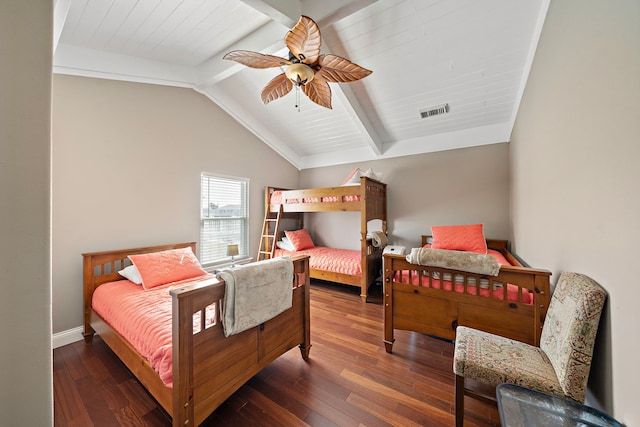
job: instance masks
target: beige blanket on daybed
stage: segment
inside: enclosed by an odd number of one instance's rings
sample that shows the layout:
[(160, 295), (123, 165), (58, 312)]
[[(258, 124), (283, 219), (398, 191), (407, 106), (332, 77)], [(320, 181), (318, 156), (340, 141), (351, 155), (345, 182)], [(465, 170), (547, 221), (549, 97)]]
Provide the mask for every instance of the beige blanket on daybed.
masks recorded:
[(225, 299), (222, 316), (223, 325), (225, 336), (236, 334), (265, 322), (292, 307), (292, 295), (293, 263), (289, 257), (279, 257), (273, 259), (252, 263), (221, 271), (216, 275), (225, 281)]
[(472, 273), (495, 276), (499, 274), (500, 265), (496, 259), (491, 255), (468, 252), (427, 248), (412, 248), (410, 254), (406, 255), (406, 260), (411, 263), (426, 266), (445, 268), (458, 270)]

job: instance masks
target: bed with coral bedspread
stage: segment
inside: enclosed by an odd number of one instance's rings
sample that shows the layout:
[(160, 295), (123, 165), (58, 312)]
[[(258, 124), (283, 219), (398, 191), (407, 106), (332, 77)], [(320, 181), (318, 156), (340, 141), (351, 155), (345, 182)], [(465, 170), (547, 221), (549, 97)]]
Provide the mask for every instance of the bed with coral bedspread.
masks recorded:
[[(226, 337), (221, 319), (225, 296), (225, 282), (209, 274), (163, 284), (145, 282), (142, 286), (125, 279), (118, 272), (130, 263), (130, 256), (159, 253), (187, 248), (195, 249), (195, 243), (176, 244), (84, 254), (84, 301), (85, 315), (84, 336), (88, 343), (96, 332), (132, 372), (173, 419), (173, 426), (195, 426), (200, 424), (224, 401), (262, 368), (293, 347), (299, 346), (304, 360), (308, 358), (310, 346), (309, 278), (308, 257), (302, 256), (293, 259), (292, 304), (290, 308), (262, 324)], [(115, 306), (108, 301), (117, 301)]]
[[(412, 263), (403, 255), (385, 254), (383, 258), (384, 290), (384, 311), (385, 345), (387, 352), (392, 353), (395, 329), (414, 331), (451, 340), (455, 340), (455, 330), (458, 325), (468, 326), (532, 344), (538, 345), (543, 324), (550, 299), (550, 271), (525, 268), (507, 249), (507, 241), (486, 239), (487, 256), (493, 257), (499, 266), (497, 275), (470, 272), (463, 269)], [(428, 248), (430, 236), (422, 236), (422, 246)]]

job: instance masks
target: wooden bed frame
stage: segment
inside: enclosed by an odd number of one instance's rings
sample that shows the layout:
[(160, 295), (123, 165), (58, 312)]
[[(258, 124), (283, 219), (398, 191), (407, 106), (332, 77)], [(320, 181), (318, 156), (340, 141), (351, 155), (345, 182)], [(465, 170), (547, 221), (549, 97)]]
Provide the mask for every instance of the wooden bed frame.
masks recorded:
[[(550, 301), (550, 280), (551, 272), (524, 267), (507, 249), (508, 242), (504, 240), (487, 240), (488, 248), (500, 251), (513, 266), (501, 266), (498, 276), (487, 276), (455, 270), (418, 265), (407, 262), (405, 256), (390, 254), (384, 254), (384, 339), (386, 351), (391, 353), (394, 341), (394, 329), (414, 331), (454, 341), (456, 326), (463, 325), (486, 331), (535, 345), (539, 345), (542, 327)], [(490, 286), (497, 282), (518, 286), (519, 302), (508, 301), (505, 294), (503, 300), (465, 293), (461, 293), (397, 282), (394, 278), (396, 271), (411, 271), (413, 275), (419, 275), (419, 283), (436, 273), (442, 278), (446, 274), (456, 274), (463, 278), (465, 286), (472, 277), (471, 283), (480, 283), (480, 279), (488, 280)], [(533, 304), (522, 303), (522, 287), (533, 292)], [(422, 247), (426, 244), (430, 236), (422, 236)], [(506, 286), (502, 287), (506, 294)]]
[[(387, 219), (386, 184), (370, 178), (362, 176), (359, 185), (293, 190), (288, 190), (272, 187), (265, 187), (265, 212), (276, 213), (282, 208), (284, 218), (295, 218), (298, 222), (298, 229), (303, 227), (303, 212), (336, 212), (343, 211), (360, 212), (361, 256), (361, 262), (362, 276), (356, 276), (311, 268), (311, 278), (313, 278), (354, 286), (361, 288), (361, 297), (363, 301), (367, 301), (368, 287), (375, 282), (381, 270), (382, 248), (373, 246), (372, 238), (367, 238), (367, 222), (376, 219), (382, 220), (382, 233), (387, 234)], [(341, 200), (342, 196), (359, 195), (360, 201), (347, 201), (304, 203), (284, 203), (286, 200), (312, 198), (333, 197), (337, 196)], [(282, 191), (282, 204), (271, 204), (271, 196), (274, 191)], [(273, 235), (280, 236), (281, 232), (277, 232)]]
[[(124, 279), (116, 272), (128, 264), (127, 255), (146, 253), (178, 248), (191, 247), (195, 251), (195, 242), (84, 254), (84, 336), (87, 343), (91, 342), (94, 333), (98, 333), (108, 345), (173, 419), (173, 426), (198, 426), (222, 403), (254, 375), (275, 359), (297, 345), (300, 349), (304, 360), (308, 359), (310, 347), (310, 323), (308, 257), (295, 257), (294, 262), (293, 293), (293, 306), (273, 319), (236, 335), (225, 337), (220, 317), (225, 289), (223, 281), (208, 285), (194, 284), (171, 290), (173, 305), (173, 388), (167, 388), (149, 363), (117, 332), (91, 309), (92, 294), (97, 287), (105, 283)], [(215, 306), (216, 322), (211, 326), (193, 333), (193, 315), (211, 305)]]

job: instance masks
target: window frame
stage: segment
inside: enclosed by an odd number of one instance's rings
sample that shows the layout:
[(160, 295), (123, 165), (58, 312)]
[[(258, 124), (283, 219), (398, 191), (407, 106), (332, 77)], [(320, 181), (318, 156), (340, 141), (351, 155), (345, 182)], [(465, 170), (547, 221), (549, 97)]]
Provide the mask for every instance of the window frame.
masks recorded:
[[(231, 264), (231, 257), (226, 255), (226, 245), (231, 244), (238, 244), (239, 248), (239, 254), (233, 257), (236, 262), (248, 258), (250, 221), (249, 208), (250, 178), (233, 176), (209, 172), (202, 172), (200, 175), (200, 206), (199, 210), (200, 222), (200, 243), (198, 247), (198, 256), (203, 267), (216, 267)], [(217, 179), (221, 182), (227, 181), (232, 185), (239, 185), (240, 211), (240, 215), (229, 217), (219, 216), (221, 217), (205, 216), (205, 202), (211, 207), (211, 190), (205, 196), (205, 179), (210, 184)], [(224, 241), (217, 243), (217, 245), (224, 244), (224, 254), (212, 259), (207, 253), (221, 251), (221, 247), (215, 248), (216, 243), (209, 243), (205, 236), (206, 232), (205, 223), (218, 221), (218, 226), (228, 221), (238, 221), (239, 219), (242, 223), (239, 227), (239, 238), (225, 238), (223, 233), (222, 237)], [(214, 237), (220, 238), (221, 236), (214, 235)], [(244, 204), (244, 212), (241, 211)]]

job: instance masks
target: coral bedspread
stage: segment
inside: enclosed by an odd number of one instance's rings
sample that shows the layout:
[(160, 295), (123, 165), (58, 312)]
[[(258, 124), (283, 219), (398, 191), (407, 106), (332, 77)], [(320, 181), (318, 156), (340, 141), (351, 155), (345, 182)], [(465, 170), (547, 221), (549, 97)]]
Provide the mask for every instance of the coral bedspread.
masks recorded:
[(310, 255), (309, 265), (311, 269), (321, 270), (356, 276), (362, 275), (362, 261), (361, 252), (357, 250), (338, 249), (318, 246), (306, 249), (299, 251), (293, 252), (280, 249), (276, 249), (274, 253), (274, 257), (285, 256), (306, 255)]
[[(403, 283), (410, 283), (414, 285), (420, 284), (425, 287), (430, 287), (437, 289), (443, 288), (447, 291), (451, 291), (453, 286), (455, 292), (464, 293), (463, 275), (453, 274), (453, 284), (451, 274), (448, 273), (444, 275), (443, 280), (439, 280), (438, 273), (432, 273), (431, 287), (429, 285), (429, 275), (427, 274), (420, 276), (415, 272), (403, 271), (397, 271), (394, 280)], [(502, 285), (496, 286), (490, 291), (488, 280), (480, 280), (479, 295), (485, 297), (491, 297), (502, 300), (504, 298)], [(518, 296), (518, 287), (513, 285), (507, 284), (507, 299), (510, 301), (519, 301)], [(494, 257), (500, 265), (510, 266), (511, 265), (499, 251), (489, 249), (488, 254)], [(478, 295), (478, 286), (473, 280), (469, 280), (467, 287), (467, 294)], [(533, 298), (531, 292), (524, 292), (522, 296), (522, 302), (526, 304), (532, 304)], [(425, 267), (426, 271), (430, 267)]]
[[(146, 290), (128, 280), (121, 280), (105, 284), (97, 288), (93, 294), (92, 307), (107, 323), (127, 340), (141, 355), (147, 359), (167, 387), (172, 387), (172, 300), (169, 290), (173, 288), (196, 282), (206, 281), (212, 283), (218, 281), (214, 275), (207, 274), (203, 276), (169, 284)], [(214, 321), (215, 317), (213, 310), (207, 310), (207, 325)], [(200, 326), (199, 312), (194, 317), (194, 329)]]

